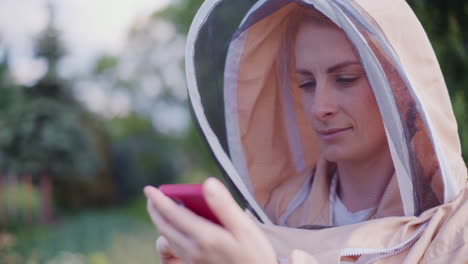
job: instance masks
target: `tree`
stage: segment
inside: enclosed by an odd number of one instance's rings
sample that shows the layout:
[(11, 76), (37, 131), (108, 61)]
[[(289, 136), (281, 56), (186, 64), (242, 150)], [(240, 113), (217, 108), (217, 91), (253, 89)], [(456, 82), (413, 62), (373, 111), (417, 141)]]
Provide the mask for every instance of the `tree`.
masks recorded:
[(57, 69), (59, 61), (66, 52), (59, 39), (59, 33), (54, 24), (54, 16), (53, 7), (49, 5), (50, 19), (48, 25), (39, 35), (35, 49), (35, 55), (47, 62), (48, 69), (46, 74), (35, 84), (30, 87), (22, 87), (20, 95), (2, 112), (0, 123), (3, 128), (0, 132), (0, 151), (2, 155), (3, 169), (16, 174), (27, 174), (40, 181), (41, 199), (42, 203), (41, 210), (42, 219), (46, 222), (51, 219), (52, 187), (52, 179), (85, 180), (95, 176), (99, 167), (99, 158), (95, 147), (97, 142), (93, 131), (84, 125), (87, 113), (73, 97), (70, 88), (70, 84), (59, 77)]

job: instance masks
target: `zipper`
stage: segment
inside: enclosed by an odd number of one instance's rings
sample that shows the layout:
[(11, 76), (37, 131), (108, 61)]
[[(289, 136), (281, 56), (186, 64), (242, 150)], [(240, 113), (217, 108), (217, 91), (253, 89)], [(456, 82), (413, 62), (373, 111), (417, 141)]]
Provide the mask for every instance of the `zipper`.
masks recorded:
[(384, 249), (366, 248), (346, 248), (341, 250), (340, 257), (353, 256), (366, 256), (377, 255), (365, 264), (370, 264), (380, 260), (394, 256), (404, 251), (412, 246), (420, 236), (427, 225), (427, 222), (426, 222), (420, 226), (410, 238), (399, 244), (393, 247)]
[(389, 258), (398, 254), (410, 248), (416, 241), (416, 239), (414, 239), (407, 244), (401, 248), (390, 253), (385, 254), (377, 256), (365, 263), (367, 264), (371, 264), (383, 259)]

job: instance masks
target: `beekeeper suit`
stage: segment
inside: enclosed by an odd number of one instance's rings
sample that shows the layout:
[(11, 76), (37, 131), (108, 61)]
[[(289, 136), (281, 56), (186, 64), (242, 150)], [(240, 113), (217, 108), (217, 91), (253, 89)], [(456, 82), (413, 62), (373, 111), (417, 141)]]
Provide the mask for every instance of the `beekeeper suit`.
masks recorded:
[[(257, 218), (262, 229), (272, 244), (280, 262), (303, 263), (468, 263), (468, 232), (465, 226), (468, 222), (468, 206), (466, 202), (466, 168), (462, 158), (456, 122), (442, 74), (429, 41), (419, 22), (404, 0), (306, 0), (298, 1), (276, 0), (250, 1), (207, 0), (201, 7), (194, 20), (187, 39), (186, 70), (191, 106), (202, 134), (224, 174), (248, 209)], [(313, 85), (309, 81), (302, 84), (299, 76), (308, 74), (297, 70), (294, 65), (303, 60), (297, 52), (297, 36), (298, 18), (310, 13), (321, 23), (331, 24), (342, 32), (359, 62), (376, 104), (391, 161), (391, 170), (375, 205), (365, 209), (355, 222), (341, 222), (339, 206), (347, 207), (338, 201), (340, 178), (336, 163), (329, 159), (320, 142), (330, 144), (341, 137), (341, 130), (318, 130), (312, 125), (308, 106), (314, 107), (303, 88)], [(321, 34), (310, 37), (307, 41), (320, 40)], [(319, 85), (318, 78), (314, 78), (314, 87)], [(342, 85), (355, 79), (345, 78)], [(372, 129), (378, 125), (371, 123), (367, 128)], [(351, 133), (352, 129), (345, 128), (343, 133)], [(355, 99), (357, 105), (363, 103)]]

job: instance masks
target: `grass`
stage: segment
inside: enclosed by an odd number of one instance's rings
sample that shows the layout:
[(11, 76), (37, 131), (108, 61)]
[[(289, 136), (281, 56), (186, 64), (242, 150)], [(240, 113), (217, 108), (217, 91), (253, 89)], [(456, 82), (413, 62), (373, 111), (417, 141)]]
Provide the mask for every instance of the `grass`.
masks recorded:
[(122, 208), (102, 210), (91, 210), (64, 217), (51, 227), (29, 227), (21, 228), (14, 233), (4, 233), (0, 238), (0, 263), (12, 264), (21, 263), (34, 264), (38, 263), (55, 264), (121, 264), (158, 263), (154, 245), (157, 233), (145, 213), (145, 200), (138, 200)]

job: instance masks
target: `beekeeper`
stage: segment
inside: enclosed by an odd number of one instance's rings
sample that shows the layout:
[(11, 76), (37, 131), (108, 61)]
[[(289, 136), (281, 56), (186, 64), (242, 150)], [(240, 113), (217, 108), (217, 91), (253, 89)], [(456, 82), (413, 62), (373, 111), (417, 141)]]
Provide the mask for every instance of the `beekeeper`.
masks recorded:
[(247, 208), (248, 215), (237, 205), (225, 187), (216, 179), (208, 179), (204, 184), (204, 198), (225, 227), (218, 226), (177, 205), (154, 188), (147, 186), (148, 212), (161, 235), (157, 241), (157, 249), (163, 263), (292, 263), (468, 263), (468, 210), (466, 186), (467, 173), (462, 157), (456, 122), (441, 71), (425, 32), (406, 2), (402, 0), (261, 0), (253, 4), (249, 1), (207, 0), (196, 15), (187, 39), (186, 68), (191, 105), (201, 132), (226, 178)]

